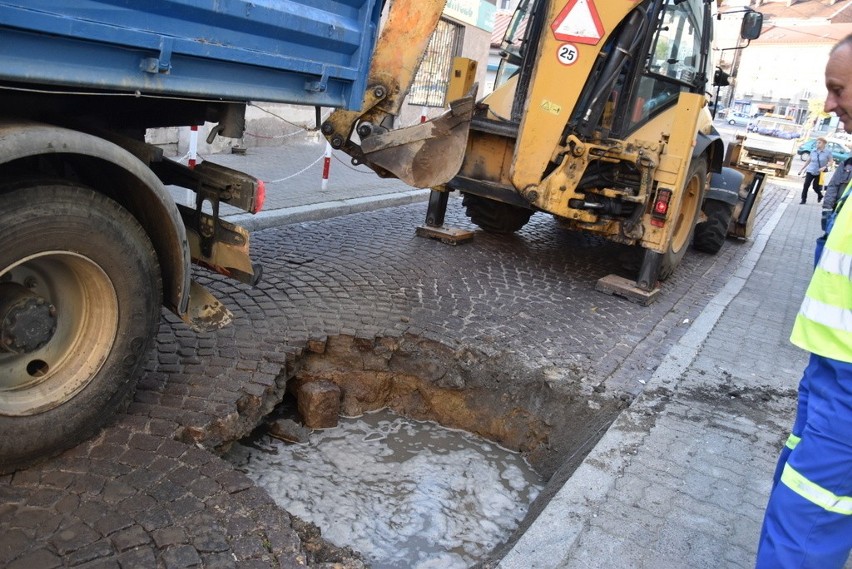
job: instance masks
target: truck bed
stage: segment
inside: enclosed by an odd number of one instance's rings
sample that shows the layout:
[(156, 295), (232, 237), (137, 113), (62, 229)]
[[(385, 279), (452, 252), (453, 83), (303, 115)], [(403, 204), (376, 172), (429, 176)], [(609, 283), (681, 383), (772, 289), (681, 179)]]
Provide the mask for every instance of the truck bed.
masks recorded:
[(796, 153), (797, 139), (787, 139), (753, 133), (748, 133), (743, 144), (746, 149), (753, 152), (761, 152), (777, 154), (783, 154), (792, 156)]
[(226, 101), (265, 101), (355, 109), (361, 104), (381, 10), (379, 0), (138, 0), (0, 0), (0, 89), (92, 91)]

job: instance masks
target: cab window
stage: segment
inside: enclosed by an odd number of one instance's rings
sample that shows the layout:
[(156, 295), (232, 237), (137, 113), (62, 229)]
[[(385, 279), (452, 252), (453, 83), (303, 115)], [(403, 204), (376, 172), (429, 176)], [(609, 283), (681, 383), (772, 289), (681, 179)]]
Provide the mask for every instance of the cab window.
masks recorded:
[(644, 73), (640, 80), (631, 120), (634, 125), (641, 124), (676, 101), (681, 91), (695, 91), (704, 87), (698, 84), (703, 80), (702, 67), (702, 33), (705, 14), (702, 3), (678, 2), (668, 0), (660, 13)]

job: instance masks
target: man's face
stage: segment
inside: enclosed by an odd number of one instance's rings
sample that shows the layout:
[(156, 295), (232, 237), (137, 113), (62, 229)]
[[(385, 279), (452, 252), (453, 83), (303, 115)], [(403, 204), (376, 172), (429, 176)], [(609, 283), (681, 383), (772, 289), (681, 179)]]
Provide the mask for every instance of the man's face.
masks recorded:
[(825, 104), (825, 111), (837, 114), (847, 133), (852, 133), (852, 45), (846, 43), (837, 48), (830, 56), (825, 71), (825, 78), (828, 94)]
[(826, 144), (826, 142), (822, 140), (818, 140), (817, 143), (817, 148), (818, 150), (822, 150), (825, 148)]

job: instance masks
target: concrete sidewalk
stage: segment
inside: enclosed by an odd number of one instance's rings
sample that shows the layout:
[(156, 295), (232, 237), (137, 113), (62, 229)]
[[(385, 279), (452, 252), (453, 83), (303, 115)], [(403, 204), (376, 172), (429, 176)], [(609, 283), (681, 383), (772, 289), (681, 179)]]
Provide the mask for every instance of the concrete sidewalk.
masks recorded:
[(643, 394), (619, 417), (593, 451), (498, 566), (502, 569), (565, 568), (627, 568), (684, 569), (753, 567), (759, 533), (776, 460), (793, 422), (797, 383), (808, 357), (787, 340), (811, 272), (813, 244), (819, 233), (820, 208), (817, 204), (797, 205), (797, 189), (791, 189), (787, 198), (755, 238), (738, 271), (703, 311), (657, 369)]
[[(382, 179), (366, 166), (352, 166), (347, 154), (333, 150), (326, 188), (322, 188), (323, 164), (326, 142), (318, 133), (305, 131), (290, 139), (285, 146), (249, 147), (244, 154), (216, 154), (200, 157), (212, 162), (251, 174), (265, 182), (266, 198), (264, 208), (259, 214), (253, 215), (226, 205), (222, 206), (222, 218), (252, 231), (288, 224), (325, 219), (336, 216), (425, 201), (429, 195), (428, 189), (414, 189), (396, 178)], [(173, 195), (181, 204), (190, 199), (185, 190), (176, 190)]]

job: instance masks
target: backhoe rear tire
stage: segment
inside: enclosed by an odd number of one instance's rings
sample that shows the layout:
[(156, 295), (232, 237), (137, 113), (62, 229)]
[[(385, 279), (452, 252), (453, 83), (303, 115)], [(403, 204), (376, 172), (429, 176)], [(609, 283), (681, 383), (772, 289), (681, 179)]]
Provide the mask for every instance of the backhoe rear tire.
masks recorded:
[(55, 455), (91, 436), (128, 405), (136, 386), (136, 376), (157, 329), (160, 314), (161, 290), (159, 263), (149, 238), (134, 217), (118, 203), (86, 187), (59, 182), (31, 181), (0, 189), (0, 341), (0, 473), (7, 473)]
[(703, 211), (708, 219), (696, 225), (693, 241), (694, 248), (705, 253), (715, 254), (720, 251), (726, 240), (729, 226), (733, 216), (733, 206), (724, 202), (709, 199), (704, 205)]
[(706, 158), (702, 156), (691, 161), (685, 183), (679, 211), (675, 212), (675, 217), (669, 222), (675, 224), (673, 229), (671, 238), (666, 251), (663, 255), (658, 278), (663, 281), (670, 276), (683, 258), (692, 240), (707, 183), (707, 165)]
[(490, 233), (505, 234), (512, 233), (519, 230), (526, 225), (534, 212), (529, 209), (485, 198), (471, 194), (463, 194), (463, 205), (466, 209), (466, 214), (472, 222), (485, 231)]

